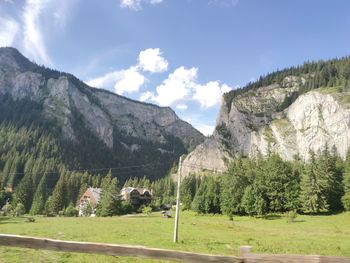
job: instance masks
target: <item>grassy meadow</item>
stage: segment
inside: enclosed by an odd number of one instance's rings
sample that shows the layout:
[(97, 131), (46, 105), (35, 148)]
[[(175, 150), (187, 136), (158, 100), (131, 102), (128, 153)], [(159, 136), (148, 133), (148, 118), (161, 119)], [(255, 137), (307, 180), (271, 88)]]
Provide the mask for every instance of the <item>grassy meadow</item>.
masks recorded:
[[(55, 218), (35, 217), (35, 222), (29, 222), (24, 218), (14, 218), (0, 217), (0, 234), (13, 234), (43, 237), (65, 240), (85, 241), (137, 245), (213, 254), (237, 255), (239, 246), (246, 245), (253, 245), (253, 251), (259, 253), (269, 253), (280, 254), (284, 253), (297, 254), (313, 254), (343, 256), (350, 257), (350, 213), (327, 216), (307, 216), (299, 215), (293, 223), (287, 223), (286, 217), (277, 215), (266, 218), (236, 217), (230, 222), (227, 217), (219, 215), (197, 215), (191, 212), (181, 212), (179, 232), (179, 244), (172, 244), (174, 218), (168, 219), (164, 218), (158, 213), (154, 213), (149, 216), (143, 215), (103, 218), (69, 218), (59, 217)], [(0, 247), (0, 262), (156, 262), (149, 260), (143, 259), (112, 257), (106, 256), (33, 250), (5, 247)]]

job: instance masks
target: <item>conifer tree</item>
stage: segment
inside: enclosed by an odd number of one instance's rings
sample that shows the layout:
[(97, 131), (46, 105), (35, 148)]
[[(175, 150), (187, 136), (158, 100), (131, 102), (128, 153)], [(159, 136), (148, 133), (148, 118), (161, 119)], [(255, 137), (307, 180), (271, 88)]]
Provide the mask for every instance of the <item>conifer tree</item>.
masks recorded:
[(116, 201), (117, 189), (117, 178), (112, 178), (112, 175), (110, 170), (109, 173), (102, 179), (101, 188), (101, 193), (100, 202), (97, 208), (97, 216), (105, 217), (114, 215), (118, 213), (118, 204), (119, 204), (117, 200)]
[(324, 191), (329, 208), (330, 211), (338, 211), (342, 208), (341, 201), (341, 197), (343, 192), (342, 179), (342, 175), (341, 171), (337, 167), (337, 160), (338, 158), (336, 154), (336, 150), (332, 150), (333, 154), (331, 154), (329, 150), (327, 144), (325, 149), (321, 152), (317, 158), (316, 171), (318, 181)]
[(240, 158), (232, 162), (227, 172), (223, 175), (221, 183), (221, 209), (223, 213), (231, 217), (235, 214), (241, 214), (244, 212), (244, 208), (242, 206), (242, 200), (245, 190), (249, 183), (248, 179), (245, 173), (247, 171), (243, 167), (241, 158)]
[(348, 151), (346, 159), (345, 168), (343, 176), (344, 195), (343, 195), (341, 200), (342, 202), (343, 208), (344, 206), (345, 211), (350, 211), (350, 151)]
[(181, 197), (182, 209), (184, 210), (188, 210), (191, 208), (191, 204), (195, 195), (196, 187), (196, 179), (195, 175), (191, 174), (190, 175), (186, 177), (182, 180), (181, 187), (180, 192), (181, 190)]
[(24, 204), (23, 205), (25, 209), (25, 212), (29, 211), (31, 204), (33, 196), (32, 190), (33, 192), (33, 186), (31, 176), (30, 174), (26, 174), (22, 179), (17, 187), (15, 191), (15, 201), (16, 205), (18, 203)]
[(47, 186), (48, 188), (47, 182), (48, 178), (48, 174), (45, 174), (41, 179), (39, 184), (34, 195), (33, 201), (32, 204), (30, 211), (30, 214), (34, 215), (39, 214), (43, 214), (45, 209), (45, 203), (47, 199)]
[(329, 211), (329, 205), (327, 201), (327, 195), (324, 186), (323, 180), (318, 173), (318, 172), (315, 154), (312, 151), (310, 154), (310, 159), (303, 174), (301, 184), (301, 200), (302, 208), (303, 212), (308, 213), (317, 214), (315, 213), (325, 212)]
[(58, 212), (63, 210), (65, 208), (66, 202), (66, 196), (67, 192), (66, 185), (66, 177), (64, 172), (62, 172), (58, 181), (55, 187), (51, 197), (50, 202), (49, 209), (50, 213), (54, 214), (58, 214)]

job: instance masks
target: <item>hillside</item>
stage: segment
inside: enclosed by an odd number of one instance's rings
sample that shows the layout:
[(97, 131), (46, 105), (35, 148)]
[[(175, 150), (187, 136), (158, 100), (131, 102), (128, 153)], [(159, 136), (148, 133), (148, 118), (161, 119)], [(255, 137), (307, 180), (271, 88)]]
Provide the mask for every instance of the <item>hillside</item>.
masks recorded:
[[(130, 177), (141, 177), (146, 176), (151, 179), (162, 178), (180, 155), (189, 151), (204, 140), (204, 136), (189, 124), (179, 119), (172, 109), (135, 101), (101, 89), (91, 88), (70, 74), (35, 65), (13, 48), (0, 48), (0, 176), (1, 188), (15, 189), (22, 184), (24, 179), (31, 184), (32, 199), (43, 178), (50, 194), (58, 179), (62, 177), (63, 171), (78, 171), (82, 174), (87, 170), (92, 175), (105, 175), (110, 167), (116, 168), (111, 172), (122, 182)], [(92, 184), (91, 176), (85, 175), (84, 184)], [(78, 195), (80, 184), (76, 183), (77, 191)], [(132, 166), (130, 169), (117, 168)], [(72, 172), (67, 172), (69, 178)]]
[(275, 72), (262, 77), (257, 81), (249, 84), (243, 88), (229, 92), (223, 96), (221, 108), (217, 120), (214, 134), (189, 154), (185, 160), (184, 173), (187, 174), (201, 169), (196, 167), (208, 167), (212, 169), (225, 170), (228, 162), (238, 155), (253, 157), (275, 152), (279, 154), (284, 160), (291, 160), (297, 157), (308, 161), (310, 151), (319, 152), (327, 146), (335, 151), (344, 159), (350, 145), (350, 57), (325, 61), (309, 62), (297, 67), (293, 67)]

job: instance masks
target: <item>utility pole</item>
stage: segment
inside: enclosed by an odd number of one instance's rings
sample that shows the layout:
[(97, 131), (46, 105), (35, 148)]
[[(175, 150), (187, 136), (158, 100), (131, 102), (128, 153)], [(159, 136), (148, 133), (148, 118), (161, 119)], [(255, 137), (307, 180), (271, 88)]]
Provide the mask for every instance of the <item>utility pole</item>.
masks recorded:
[(175, 222), (174, 229), (174, 238), (173, 242), (176, 243), (178, 242), (178, 228), (179, 214), (180, 196), (180, 189), (182, 164), (183, 159), (184, 155), (182, 155), (179, 160), (178, 175), (177, 189), (176, 206)]

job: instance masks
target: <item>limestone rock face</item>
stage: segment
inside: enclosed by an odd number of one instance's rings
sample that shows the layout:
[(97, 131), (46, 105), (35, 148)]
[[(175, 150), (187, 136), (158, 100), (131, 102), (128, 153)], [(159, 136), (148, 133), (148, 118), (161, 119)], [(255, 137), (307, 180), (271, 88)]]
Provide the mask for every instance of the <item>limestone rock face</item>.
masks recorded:
[[(106, 91), (92, 88), (83, 83), (70, 74), (54, 71), (40, 67), (32, 63), (13, 48), (0, 48), (0, 96), (9, 96), (15, 101), (27, 99), (42, 105), (44, 117), (55, 122), (61, 128), (63, 136), (68, 140), (78, 140), (74, 125), (78, 122), (104, 143), (108, 148), (113, 148), (114, 134), (117, 130), (125, 135), (157, 143), (168, 143), (168, 136), (174, 136), (184, 144), (187, 149), (192, 149), (204, 140), (204, 136), (189, 124), (179, 119), (173, 110), (167, 107), (159, 107), (155, 105), (138, 102)], [(135, 147), (128, 145), (129, 151), (137, 151)]]
[(216, 128), (212, 137), (196, 147), (194, 151), (190, 153), (184, 161), (184, 175), (202, 170), (199, 167), (217, 170), (225, 170), (229, 160), (240, 154), (246, 156), (254, 157), (260, 154), (265, 155), (271, 152), (277, 152), (284, 160), (291, 160), (297, 156), (307, 161), (311, 150), (317, 153), (326, 147), (330, 149), (334, 148), (341, 157), (345, 158), (346, 153), (350, 146), (350, 93), (336, 88), (323, 88), (310, 91), (301, 95), (290, 105), (283, 107), (285, 102), (299, 87), (304, 80), (295, 76), (289, 76), (284, 79), (282, 86), (276, 84), (243, 93), (234, 98), (231, 105), (227, 105), (224, 100), (217, 119)]

